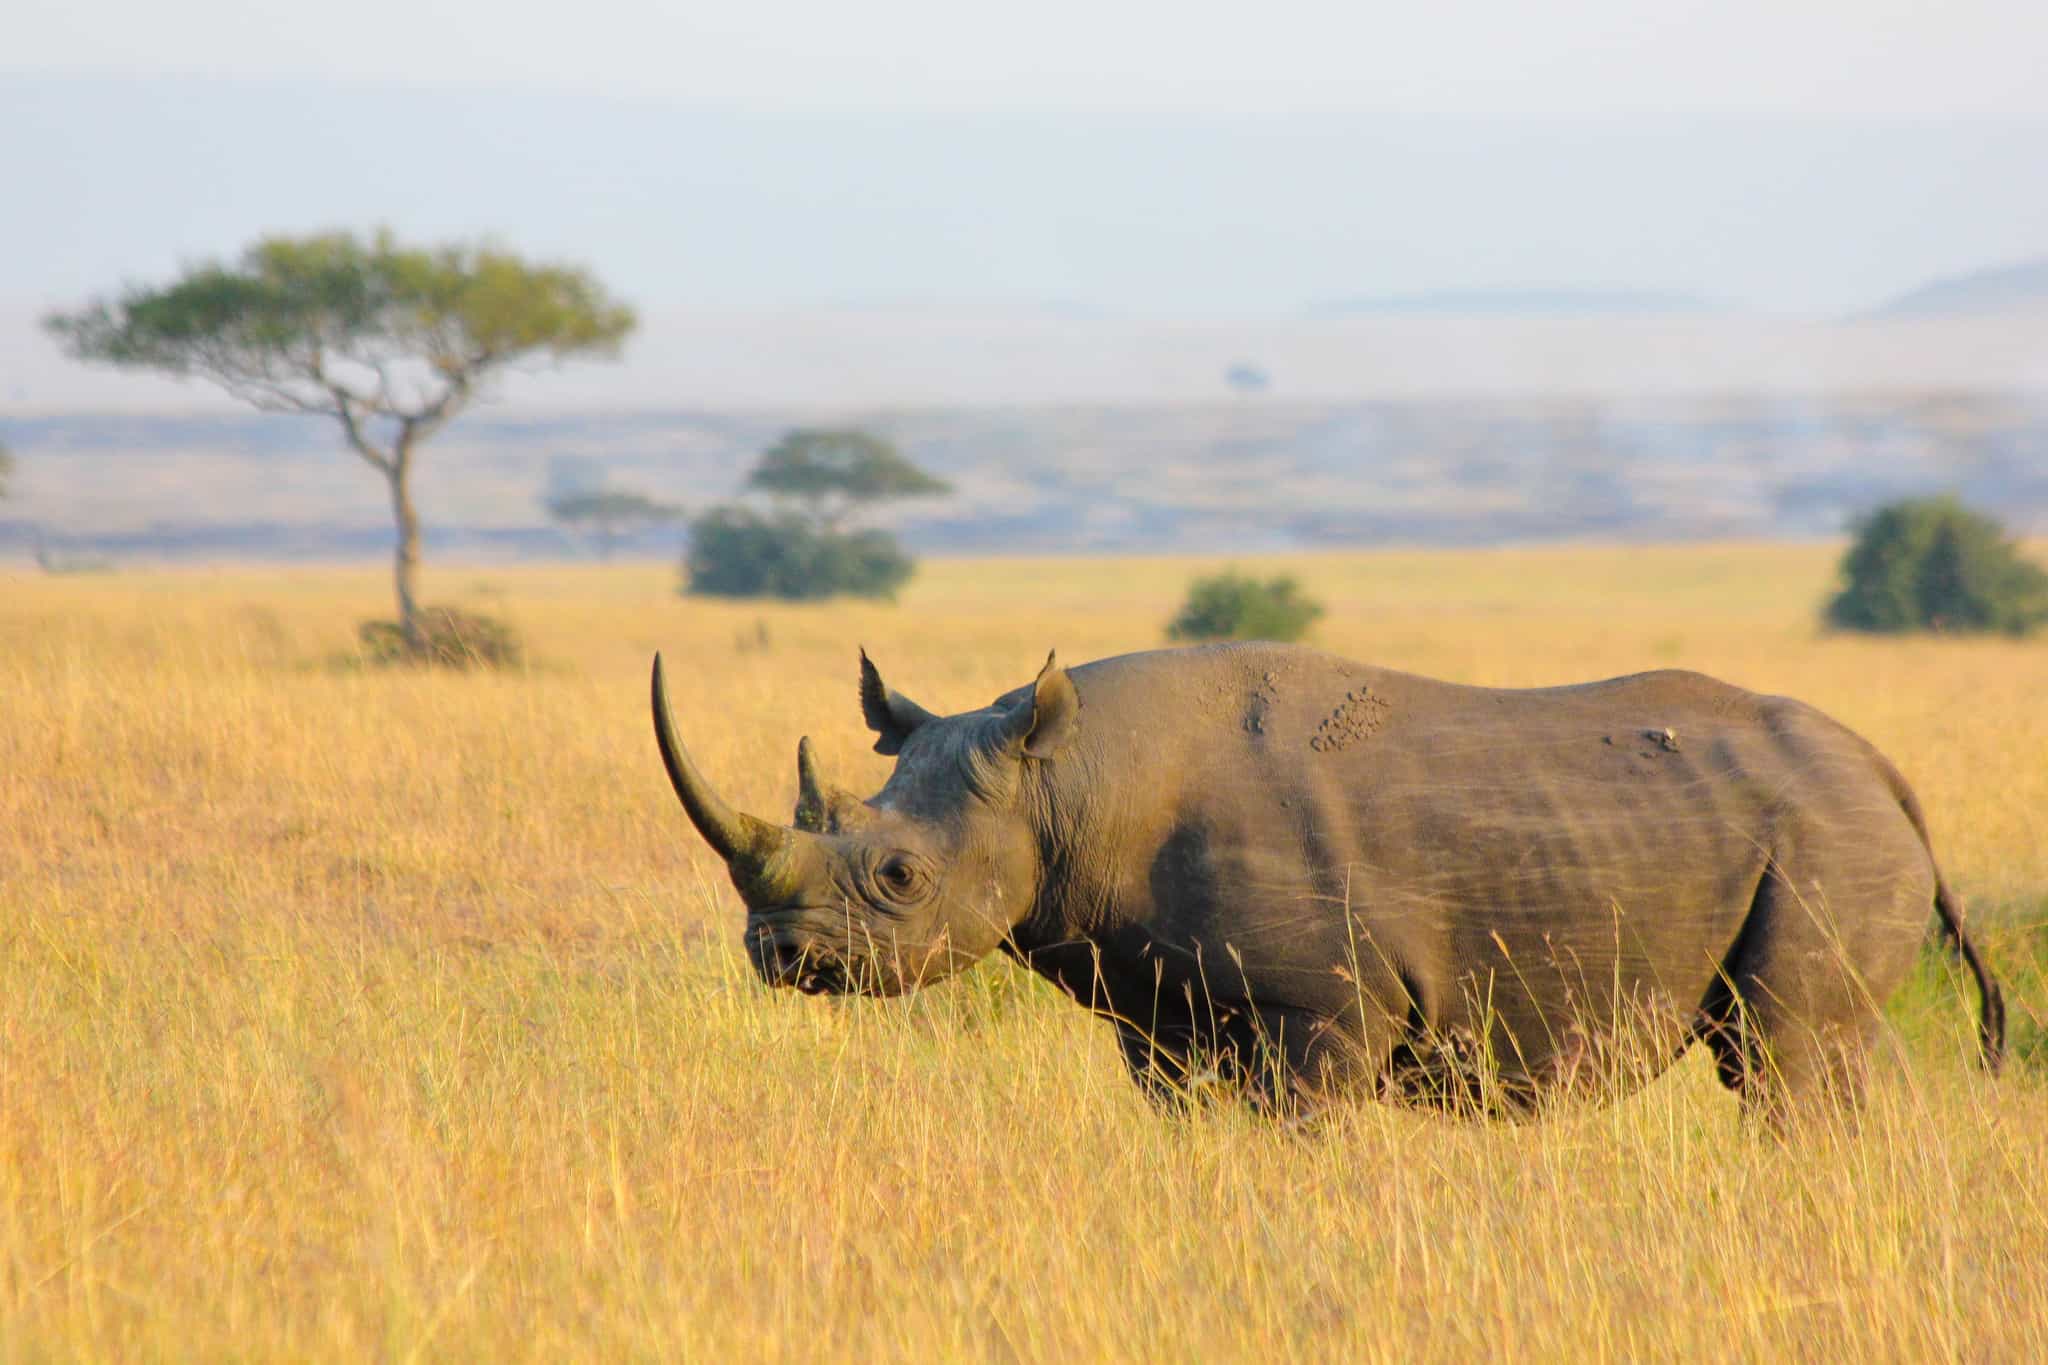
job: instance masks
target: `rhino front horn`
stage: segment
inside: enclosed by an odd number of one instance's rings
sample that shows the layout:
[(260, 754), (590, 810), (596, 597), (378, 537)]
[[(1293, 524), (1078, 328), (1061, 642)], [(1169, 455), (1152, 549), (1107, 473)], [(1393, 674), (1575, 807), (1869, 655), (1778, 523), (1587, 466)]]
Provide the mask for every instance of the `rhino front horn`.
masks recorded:
[(653, 662), (651, 695), (654, 725), (659, 748), (672, 785), (692, 822), (709, 845), (727, 861), (755, 871), (791, 837), (786, 830), (729, 807), (700, 774), (675, 733), (668, 706), (661, 659), (658, 653)]

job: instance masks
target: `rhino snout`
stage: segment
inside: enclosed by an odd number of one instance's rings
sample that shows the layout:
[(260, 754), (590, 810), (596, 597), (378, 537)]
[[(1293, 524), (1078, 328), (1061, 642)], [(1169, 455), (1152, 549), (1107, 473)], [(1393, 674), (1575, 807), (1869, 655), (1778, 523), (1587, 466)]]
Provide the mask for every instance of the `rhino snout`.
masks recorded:
[(847, 992), (848, 972), (844, 955), (832, 946), (802, 932), (749, 923), (746, 942), (749, 960), (767, 985), (792, 988), (811, 994)]
[(874, 945), (862, 944), (860, 927), (847, 924), (842, 912), (831, 912), (832, 924), (826, 924), (824, 912), (783, 910), (749, 915), (745, 932), (749, 960), (766, 985), (795, 988), (808, 994), (893, 994), (880, 968), (885, 955)]

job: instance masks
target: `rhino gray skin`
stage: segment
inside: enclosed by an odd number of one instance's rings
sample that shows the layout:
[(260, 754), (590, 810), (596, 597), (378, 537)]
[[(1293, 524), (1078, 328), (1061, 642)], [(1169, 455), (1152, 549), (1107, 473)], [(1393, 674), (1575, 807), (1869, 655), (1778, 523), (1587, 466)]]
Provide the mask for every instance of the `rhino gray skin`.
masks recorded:
[(1529, 691), (1458, 686), (1291, 647), (1255, 643), (1135, 653), (1063, 671), (1050, 657), (1035, 682), (972, 712), (939, 718), (887, 687), (862, 652), (861, 707), (894, 771), (867, 801), (820, 783), (806, 738), (799, 746), (800, 795), (793, 829), (732, 811), (696, 770), (670, 723), (658, 656), (653, 681), (656, 732), (675, 790), (747, 903), (746, 949), (765, 981), (815, 991), (892, 994), (937, 980), (1000, 947), (1114, 1024), (1132, 1075), (1158, 1097), (1179, 1097), (1214, 1080), (1290, 1111), (1352, 1090), (1508, 1111), (1589, 1084), (1611, 1094), (1648, 1079), (1701, 1039), (1748, 1108), (1781, 1118), (1811, 1095), (1854, 1106), (1882, 1005), (1913, 964), (1931, 909), (1978, 981), (1982, 1058), (1995, 1069), (2003, 1046), (2003, 1002), (1933, 861), (1919, 804), (1898, 771), (1866, 741), (1808, 706), (1677, 670)]

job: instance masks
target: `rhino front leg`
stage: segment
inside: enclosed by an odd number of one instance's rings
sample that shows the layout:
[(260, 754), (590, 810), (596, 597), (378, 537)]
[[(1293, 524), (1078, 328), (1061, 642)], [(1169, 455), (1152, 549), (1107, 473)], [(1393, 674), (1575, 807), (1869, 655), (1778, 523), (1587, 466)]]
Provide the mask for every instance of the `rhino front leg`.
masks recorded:
[(1186, 1039), (1156, 1028), (1142, 1029), (1120, 1020), (1115, 1023), (1120, 1050), (1129, 1074), (1147, 1100), (1160, 1109), (1177, 1112), (1185, 1110), (1194, 1096), (1191, 1080), (1194, 1074)]
[(1154, 1021), (1142, 1028), (1121, 1020), (1117, 1023), (1120, 1047), (1131, 1077), (1154, 1103), (1177, 1110), (1195, 1102), (1225, 1098), (1249, 1104), (1258, 1111), (1295, 1121), (1353, 1095), (1381, 1069), (1382, 1062), (1335, 1018), (1304, 1010), (1218, 1003), (1209, 1018), (1197, 1021), (1183, 1016)]
[(1121, 1017), (1115, 1019), (1120, 1048), (1129, 1074), (1150, 1101), (1165, 1109), (1181, 1111), (1202, 1103), (1256, 1099), (1258, 1077), (1270, 1068), (1254, 1029), (1241, 1026), (1238, 1011), (1218, 1006), (1215, 1020), (1197, 1020), (1183, 1010), (1158, 1011), (1142, 1025)]

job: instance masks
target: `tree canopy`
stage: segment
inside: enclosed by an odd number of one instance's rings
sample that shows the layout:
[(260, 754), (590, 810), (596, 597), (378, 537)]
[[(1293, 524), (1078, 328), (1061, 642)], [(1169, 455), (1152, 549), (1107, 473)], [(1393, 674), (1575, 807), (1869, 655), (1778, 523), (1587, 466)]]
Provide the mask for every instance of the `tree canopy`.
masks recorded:
[(626, 490), (603, 490), (594, 492), (566, 494), (551, 499), (547, 505), (551, 516), (566, 523), (621, 524), (631, 522), (663, 522), (675, 520), (682, 515), (681, 507)]
[[(632, 309), (611, 299), (588, 273), (570, 266), (529, 264), (504, 249), (474, 243), (410, 248), (382, 230), (366, 241), (349, 232), (261, 239), (232, 264), (196, 264), (169, 286), (130, 288), (117, 298), (45, 318), (45, 326), (77, 359), (208, 379), (263, 410), (325, 414), (341, 420), (353, 449), (381, 469), (393, 461), (396, 446), (455, 416), (489, 375), (519, 361), (613, 354), (636, 323)], [(384, 418), (397, 428), (379, 442), (367, 425)]]
[(951, 485), (915, 466), (888, 442), (860, 430), (799, 428), (790, 431), (764, 453), (746, 482), (749, 488), (804, 503), (821, 524), (832, 527), (856, 506), (891, 499), (949, 493)]
[(664, 525), (684, 518), (684, 509), (676, 504), (656, 500), (638, 492), (621, 489), (601, 489), (558, 494), (545, 500), (550, 517), (566, 526), (592, 528), (597, 534), (602, 553), (608, 558), (621, 527)]

